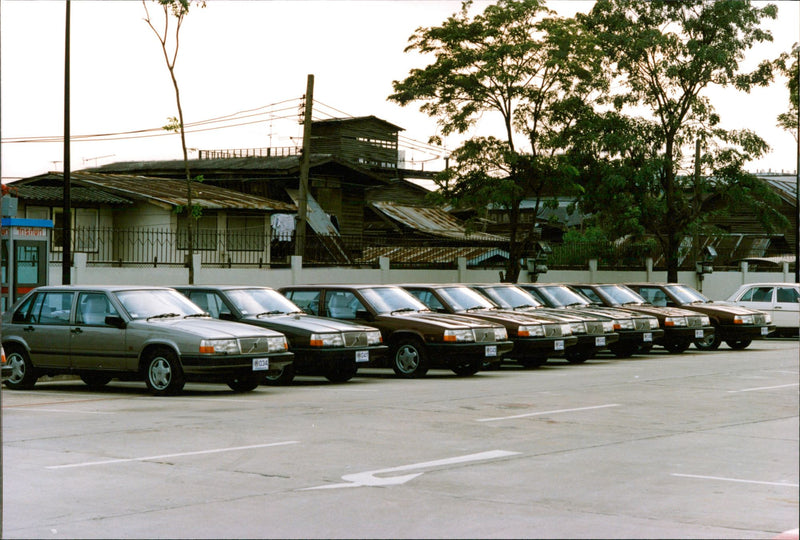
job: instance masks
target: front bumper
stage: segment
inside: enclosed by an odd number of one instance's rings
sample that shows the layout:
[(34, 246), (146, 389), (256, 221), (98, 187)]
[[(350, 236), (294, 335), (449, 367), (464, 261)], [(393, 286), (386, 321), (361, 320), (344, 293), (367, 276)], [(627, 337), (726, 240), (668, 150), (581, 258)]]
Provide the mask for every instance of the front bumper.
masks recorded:
[(389, 348), (385, 344), (365, 347), (331, 347), (327, 348), (313, 347), (293, 347), (291, 351), (295, 354), (294, 366), (298, 371), (322, 369), (327, 367), (344, 366), (364, 366), (372, 364), (386, 356)]
[(546, 357), (561, 356), (567, 348), (575, 346), (578, 342), (578, 338), (574, 336), (557, 336), (553, 337), (546, 337), (514, 338), (513, 342), (514, 346), (512, 352), (508, 355), (513, 358), (536, 357)]
[(644, 331), (636, 330), (618, 330), (619, 338), (619, 343), (643, 345), (650, 345), (660, 340), (664, 337), (665, 331), (661, 328)]
[(290, 352), (275, 353), (252, 355), (212, 355), (182, 356), (181, 361), (184, 374), (195, 379), (224, 377), (229, 376), (240, 376), (254, 371), (254, 359), (269, 359), (269, 370), (262, 370), (264, 374), (278, 373), (294, 361), (294, 353)]
[(746, 339), (755, 340), (764, 338), (777, 329), (776, 325), (772, 324), (768, 325), (722, 325), (716, 328), (722, 341), (730, 341)]
[(425, 343), (430, 353), (429, 358), (431, 365), (440, 365), (448, 368), (462, 365), (471, 361), (480, 360), (487, 362), (497, 362), (514, 348), (514, 344), (510, 341), (503, 341), (499, 342), (443, 343)]
[(666, 342), (670, 342), (683, 341), (690, 342), (696, 339), (702, 339), (714, 334), (716, 329), (712, 326), (705, 326), (701, 327), (665, 327), (663, 337), (655, 342), (660, 344)]

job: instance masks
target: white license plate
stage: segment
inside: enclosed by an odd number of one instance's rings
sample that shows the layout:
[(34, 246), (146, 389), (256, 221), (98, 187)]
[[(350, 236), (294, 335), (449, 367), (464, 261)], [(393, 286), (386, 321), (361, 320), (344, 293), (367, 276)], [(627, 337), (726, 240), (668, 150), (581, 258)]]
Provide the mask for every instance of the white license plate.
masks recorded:
[(653, 334), (651, 333), (644, 333), (643, 336), (643, 341), (646, 342), (652, 342), (653, 340)]
[(695, 330), (695, 338), (703, 338), (704, 336), (704, 332), (701, 328), (700, 330)]
[(606, 345), (606, 339), (603, 335), (602, 337), (596, 337), (595, 344), (597, 347), (601, 347)]
[(355, 360), (357, 363), (368, 362), (369, 360), (369, 351), (356, 351), (356, 355)]
[(485, 347), (485, 356), (488, 357), (496, 357), (497, 355), (497, 346), (495, 345), (489, 345)]
[(765, 326), (761, 328), (761, 335), (764, 336), (768, 335), (769, 331), (769, 328)]
[(269, 364), (269, 358), (253, 358), (253, 371), (265, 371), (270, 369)]
[(564, 350), (564, 340), (557, 340), (555, 341), (554, 342), (554, 350)]

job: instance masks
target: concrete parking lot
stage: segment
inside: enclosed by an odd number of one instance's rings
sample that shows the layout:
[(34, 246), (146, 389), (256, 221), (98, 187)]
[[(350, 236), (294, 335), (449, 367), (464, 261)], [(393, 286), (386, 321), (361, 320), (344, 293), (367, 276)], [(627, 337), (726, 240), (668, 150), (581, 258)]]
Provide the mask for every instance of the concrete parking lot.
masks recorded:
[(249, 394), (234, 394), (227, 386), (188, 384), (181, 397), (150, 397), (143, 383), (112, 383), (102, 391), (91, 391), (77, 379), (41, 382), (31, 391), (2, 390), (2, 534), (4, 538), (361, 538), (365, 537), (500, 538), (769, 538), (798, 527), (799, 341), (771, 340), (755, 343), (743, 351), (721, 350), (670, 355), (659, 348), (649, 355), (620, 360), (608, 355), (574, 366), (558, 360), (530, 371), (510, 366), (462, 379), (447, 371), (432, 371), (422, 380), (399, 380), (389, 370), (367, 370), (346, 384), (331, 384), (323, 379), (299, 377), (292, 387), (262, 387)]

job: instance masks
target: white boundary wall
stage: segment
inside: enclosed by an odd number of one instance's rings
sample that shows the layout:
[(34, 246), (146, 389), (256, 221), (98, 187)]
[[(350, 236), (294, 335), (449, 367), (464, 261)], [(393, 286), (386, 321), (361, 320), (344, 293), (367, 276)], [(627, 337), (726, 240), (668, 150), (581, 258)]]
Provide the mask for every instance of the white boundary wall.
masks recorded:
[[(345, 267), (302, 267), (301, 257), (292, 257), (291, 268), (203, 268), (200, 264), (200, 255), (195, 255), (195, 284), (226, 284), (259, 285), (277, 288), (290, 285), (322, 283), (444, 283), (499, 282), (499, 269), (467, 269), (466, 259), (458, 259), (458, 269), (444, 270), (425, 270), (391, 269), (389, 258), (381, 258), (379, 269), (357, 269)], [(120, 284), (168, 286), (188, 283), (188, 269), (171, 267), (146, 268), (127, 268), (87, 266), (85, 253), (75, 253), (71, 276), (73, 284)], [(745, 262), (739, 271), (720, 271), (704, 275), (701, 282), (695, 272), (679, 272), (679, 281), (700, 290), (708, 297), (717, 300), (725, 299), (742, 284), (757, 282), (792, 282), (795, 275), (789, 273), (788, 264), (784, 264), (782, 272), (749, 272)], [(539, 276), (539, 282), (594, 283), (661, 282), (666, 280), (666, 271), (653, 271), (649, 260), (646, 271), (615, 271), (598, 270), (596, 261), (591, 261), (587, 270), (551, 270)], [(61, 265), (50, 266), (50, 285), (61, 284)], [(519, 282), (530, 282), (528, 271), (522, 270)]]

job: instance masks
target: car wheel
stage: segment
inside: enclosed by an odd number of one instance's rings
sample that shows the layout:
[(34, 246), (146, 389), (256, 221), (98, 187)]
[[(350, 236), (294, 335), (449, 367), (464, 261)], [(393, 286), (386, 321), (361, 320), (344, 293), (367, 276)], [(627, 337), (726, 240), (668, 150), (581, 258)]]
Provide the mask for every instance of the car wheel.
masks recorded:
[(573, 348), (566, 350), (565, 357), (569, 363), (574, 364), (578, 364), (583, 363), (594, 356), (595, 356), (596, 352), (595, 348), (579, 349), (575, 350), (574, 346)]
[(690, 341), (671, 341), (665, 343), (664, 346), (669, 352), (675, 354), (679, 354), (684, 352), (690, 347), (691, 343)]
[(471, 376), (475, 374), (482, 369), (483, 365), (483, 361), (479, 360), (458, 365), (453, 367), (452, 370), (456, 375), (464, 377)]
[(539, 367), (543, 365), (548, 361), (547, 357), (529, 356), (517, 360), (523, 367), (527, 369)]
[(354, 365), (340, 365), (330, 369), (325, 373), (325, 377), (332, 383), (343, 383), (348, 381), (356, 375), (358, 367)]
[(393, 361), (393, 368), (396, 374), (402, 377), (409, 378), (422, 377), (428, 372), (428, 365), (426, 352), (422, 344), (416, 338), (402, 338), (394, 343), (391, 352), (391, 357)]
[(264, 379), (264, 373), (255, 373), (235, 378), (228, 382), (229, 387), (236, 392), (248, 392), (253, 390), (259, 386)]
[(38, 375), (25, 349), (16, 345), (5, 346), (6, 352), (7, 365), (11, 368), (11, 373), (5, 382), (6, 386), (12, 389), (28, 389), (33, 387), (38, 379)]
[(741, 339), (739, 340), (728, 340), (725, 342), (731, 349), (738, 350), (742, 350), (748, 347), (752, 343), (752, 339)]
[(89, 389), (99, 389), (103, 387), (111, 381), (113, 377), (100, 373), (85, 373), (80, 376), (81, 380), (91, 388)]
[(642, 345), (640, 346), (639, 347), (638, 352), (642, 354), (648, 354), (652, 351), (653, 345)]
[(700, 350), (704, 350), (708, 351), (713, 350), (717, 350), (721, 344), (722, 341), (719, 336), (719, 332), (715, 331), (714, 333), (710, 335), (704, 336), (704, 338), (695, 340), (694, 343), (695, 347)]
[(166, 348), (159, 348), (148, 354), (145, 363), (145, 380), (148, 388), (153, 395), (169, 395), (178, 393), (183, 387), (185, 383), (181, 366), (174, 351)]
[(618, 358), (629, 358), (639, 350), (638, 344), (632, 343), (615, 343), (609, 346), (610, 351)]
[(265, 385), (276, 386), (285, 386), (291, 384), (295, 376), (295, 370), (293, 365), (289, 364), (280, 369), (280, 371), (268, 372), (264, 381)]

